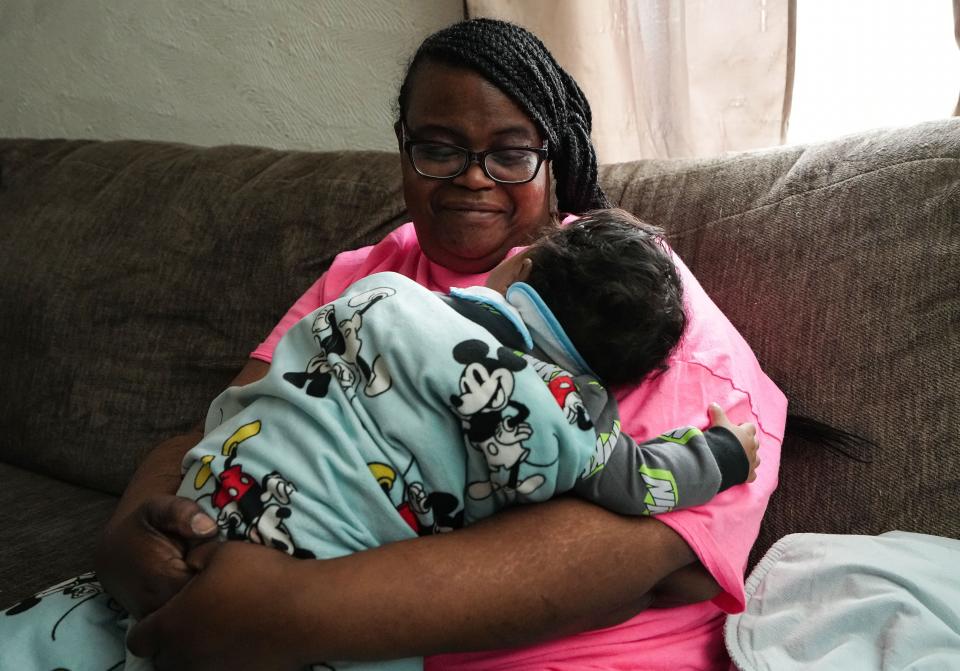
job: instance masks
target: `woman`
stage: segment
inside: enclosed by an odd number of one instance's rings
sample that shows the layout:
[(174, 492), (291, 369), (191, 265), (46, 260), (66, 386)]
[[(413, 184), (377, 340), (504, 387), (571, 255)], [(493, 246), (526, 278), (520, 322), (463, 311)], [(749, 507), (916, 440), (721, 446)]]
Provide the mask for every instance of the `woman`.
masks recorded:
[[(718, 401), (734, 421), (758, 424), (763, 464), (753, 485), (731, 489), (706, 506), (653, 518), (626, 519), (573, 499), (517, 509), (456, 533), (417, 539), (330, 561), (296, 561), (279, 552), (246, 543), (201, 544), (216, 528), (191, 502), (170, 496), (180, 482), (179, 459), (199, 439), (196, 433), (172, 439), (153, 450), (133, 479), (101, 541), (96, 570), (107, 589), (135, 615), (146, 615), (128, 641), (135, 653), (156, 655), (160, 668), (294, 668), (315, 659), (374, 659), (523, 646), (590, 629), (619, 626), (509, 652), (448, 655), (428, 659), (426, 668), (633, 668), (726, 668), (721, 632), (724, 611), (743, 607), (743, 569), (776, 476), (786, 400), (758, 367), (750, 350), (679, 261), (688, 299), (689, 332), (664, 375), (618, 394), (625, 429), (641, 439), (675, 425), (705, 424), (708, 403)], [(550, 209), (553, 194), (561, 212), (579, 212), (608, 204), (597, 182), (596, 158), (590, 140), (590, 109), (579, 88), (534, 36), (515, 26), (487, 19), (459, 23), (426, 39), (412, 62), (401, 90), (396, 131), (401, 154), (405, 197), (412, 220), (376, 246), (340, 255), (325, 275), (299, 300), (234, 381), (241, 385), (264, 376), (278, 338), (296, 319), (334, 297), (353, 280), (379, 270), (394, 270), (436, 290), (482, 283), (484, 275), (514, 247), (528, 243), (555, 221)], [(464, 162), (456, 161), (456, 147), (468, 149)]]

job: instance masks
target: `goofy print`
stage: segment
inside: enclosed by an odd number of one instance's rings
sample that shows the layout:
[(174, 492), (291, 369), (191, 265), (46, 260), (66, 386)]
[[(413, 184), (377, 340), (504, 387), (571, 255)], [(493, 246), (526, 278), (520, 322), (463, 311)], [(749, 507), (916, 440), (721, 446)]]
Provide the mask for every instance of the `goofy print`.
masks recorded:
[(350, 317), (339, 321), (333, 305), (327, 305), (317, 311), (313, 322), (312, 331), (320, 352), (309, 360), (305, 371), (289, 372), (283, 375), (284, 379), (314, 397), (326, 396), (331, 380), (335, 378), (343, 389), (352, 389), (361, 381), (365, 395), (373, 397), (383, 393), (392, 387), (389, 372), (380, 356), (375, 357), (372, 363), (368, 363), (361, 355), (362, 341), (360, 335), (364, 313), (381, 300), (395, 294), (396, 290), (388, 287), (380, 287), (352, 296), (347, 303), (348, 307), (358, 308)]

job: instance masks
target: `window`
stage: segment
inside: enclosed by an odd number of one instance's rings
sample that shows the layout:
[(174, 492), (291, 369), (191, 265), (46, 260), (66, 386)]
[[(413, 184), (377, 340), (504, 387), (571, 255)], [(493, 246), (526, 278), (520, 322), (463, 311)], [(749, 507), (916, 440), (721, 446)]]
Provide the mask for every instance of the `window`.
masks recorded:
[(905, 125), (952, 115), (960, 88), (960, 54), (954, 34), (954, 18), (952, 0), (798, 0), (795, 78), (787, 140), (791, 143), (814, 142), (875, 127)]

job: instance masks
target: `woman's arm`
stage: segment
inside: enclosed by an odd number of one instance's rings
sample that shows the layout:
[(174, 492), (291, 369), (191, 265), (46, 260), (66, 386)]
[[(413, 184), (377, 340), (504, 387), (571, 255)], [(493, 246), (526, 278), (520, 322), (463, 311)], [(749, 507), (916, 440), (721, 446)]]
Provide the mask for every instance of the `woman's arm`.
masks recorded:
[(721, 588), (710, 574), (698, 560), (679, 569), (661, 580), (651, 593), (652, 601), (650, 608), (671, 608), (709, 600), (714, 598), (721, 592)]
[[(337, 611), (344, 616), (346, 607), (352, 615), (332, 622), (338, 641), (333, 658), (385, 657), (510, 647), (616, 624), (644, 609), (650, 602), (648, 594), (662, 578), (696, 559), (692, 551), (675, 532), (652, 518), (639, 519), (619, 516), (574, 498), (562, 498), (545, 504), (518, 507), (460, 531), (387, 546), (337, 561), (327, 569), (336, 578), (337, 594), (352, 596), (353, 604), (338, 604)], [(389, 630), (396, 613), (384, 613), (384, 586), (389, 600), (401, 605), (406, 629)], [(375, 621), (379, 627), (364, 626)]]
[(653, 588), (665, 577), (694, 562), (696, 556), (678, 534), (654, 519), (621, 517), (578, 499), (564, 498), (542, 504), (518, 507), (457, 532), (401, 542), (326, 562), (294, 560), (275, 550), (244, 543), (228, 543), (198, 551), (193, 558), (201, 570), (186, 588), (135, 628), (128, 643), (136, 654), (158, 655), (158, 668), (290, 668), (325, 659), (379, 659), (516, 646), (618, 623), (651, 605)]
[[(95, 555), (95, 568), (101, 582), (110, 594), (132, 613), (140, 616), (155, 609), (164, 603), (184, 585), (192, 573), (183, 560), (190, 547), (215, 535), (216, 525), (193, 501), (172, 495), (178, 490), (181, 479), (181, 462), (184, 454), (202, 438), (203, 431), (201, 423), (189, 432), (163, 442), (148, 454), (138, 468), (101, 536)], [(269, 368), (269, 364), (251, 358), (233, 381), (232, 385), (244, 385), (263, 377)]]

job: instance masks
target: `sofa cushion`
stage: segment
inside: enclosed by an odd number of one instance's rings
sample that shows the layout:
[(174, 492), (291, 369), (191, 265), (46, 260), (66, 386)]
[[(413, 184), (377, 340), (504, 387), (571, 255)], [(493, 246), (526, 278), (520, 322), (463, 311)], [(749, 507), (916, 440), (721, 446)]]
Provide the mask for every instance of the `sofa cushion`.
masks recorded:
[(107, 521), (117, 501), (116, 497), (62, 482), (26, 470), (0, 463), (0, 510), (4, 511), (0, 531), (0, 544), (3, 560), (0, 564), (0, 610), (33, 593), (93, 568), (93, 554), (99, 531)]

